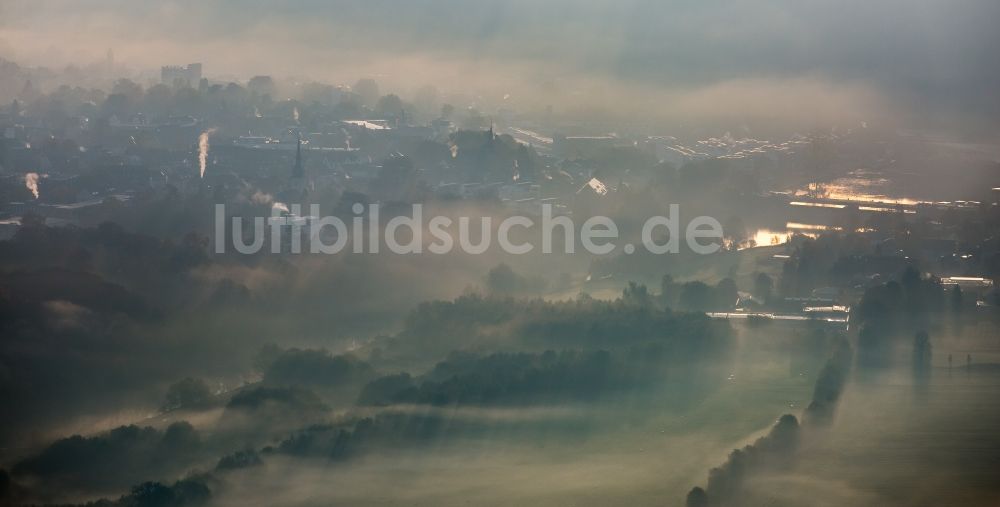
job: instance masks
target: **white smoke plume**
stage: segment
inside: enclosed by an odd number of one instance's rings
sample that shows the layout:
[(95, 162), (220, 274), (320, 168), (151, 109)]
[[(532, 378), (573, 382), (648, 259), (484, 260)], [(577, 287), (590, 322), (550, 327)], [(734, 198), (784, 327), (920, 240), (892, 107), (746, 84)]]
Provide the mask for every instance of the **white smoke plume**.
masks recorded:
[(293, 107), (293, 118), (296, 124), (299, 124), (300, 115), (298, 110), (297, 107)]
[(260, 205), (273, 203), (273, 195), (258, 190), (252, 195), (250, 199), (252, 203)]
[(39, 177), (38, 173), (30, 172), (25, 175), (24, 179), (26, 187), (30, 190), (36, 200), (40, 197), (38, 183)]
[(210, 146), (209, 141), (209, 136), (215, 132), (216, 128), (210, 128), (199, 135), (199, 155), (200, 177), (203, 178), (206, 170), (208, 150)]
[(351, 137), (347, 130), (343, 128), (341, 128), (341, 130), (345, 137), (345, 141), (346, 149), (350, 150), (351, 148)]

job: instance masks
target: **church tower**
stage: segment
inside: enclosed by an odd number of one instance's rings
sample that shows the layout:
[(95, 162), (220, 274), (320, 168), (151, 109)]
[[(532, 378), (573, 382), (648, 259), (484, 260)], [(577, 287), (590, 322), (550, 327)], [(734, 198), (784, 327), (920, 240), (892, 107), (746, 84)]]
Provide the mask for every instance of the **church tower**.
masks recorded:
[(301, 135), (299, 132), (297, 142), (295, 160), (287, 186), (287, 188), (291, 195), (296, 198), (291, 201), (302, 200), (309, 189), (310, 185), (306, 177), (302, 155), (302, 144)]
[(293, 180), (298, 179), (304, 179), (304, 169), (302, 161), (301, 152), (301, 147), (302, 143), (301, 138), (301, 134), (297, 134), (297, 142), (295, 162), (292, 171), (291, 177)]

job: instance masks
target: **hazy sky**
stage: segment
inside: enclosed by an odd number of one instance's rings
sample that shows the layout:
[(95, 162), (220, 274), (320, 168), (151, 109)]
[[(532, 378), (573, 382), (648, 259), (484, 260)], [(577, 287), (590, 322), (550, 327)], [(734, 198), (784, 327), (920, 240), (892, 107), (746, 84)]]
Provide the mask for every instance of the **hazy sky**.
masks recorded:
[(613, 1), (435, 0), (296, 1), (278, 6), (271, 2), (238, 0), (161, 2), (101, 0), (83, 2), (46, 0), (1, 0), (0, 5), (0, 54), (24, 63), (56, 65), (102, 58), (110, 46), (122, 63), (153, 68), (165, 63), (204, 62), (208, 76), (290, 75), (349, 83), (363, 74), (414, 87), (425, 82), (497, 94), (510, 93), (543, 101), (575, 101), (576, 106), (620, 100), (636, 110), (650, 110), (649, 100), (673, 114), (816, 115), (852, 119), (877, 116), (889, 110), (916, 113), (924, 118), (945, 116), (986, 119), (1000, 117), (1000, 99), (995, 92), (1000, 81), (1000, 3), (995, 0), (848, 0), (836, 1), (782, 0), (711, 2), (707, 1), (617, 0)]

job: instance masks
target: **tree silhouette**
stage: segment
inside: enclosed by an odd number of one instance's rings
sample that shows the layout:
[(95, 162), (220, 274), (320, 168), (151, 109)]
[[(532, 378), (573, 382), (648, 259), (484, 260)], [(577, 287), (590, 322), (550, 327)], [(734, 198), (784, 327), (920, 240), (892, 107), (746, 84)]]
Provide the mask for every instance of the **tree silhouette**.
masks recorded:
[(686, 507), (708, 507), (708, 498), (706, 492), (700, 487), (694, 487), (687, 495), (685, 503)]

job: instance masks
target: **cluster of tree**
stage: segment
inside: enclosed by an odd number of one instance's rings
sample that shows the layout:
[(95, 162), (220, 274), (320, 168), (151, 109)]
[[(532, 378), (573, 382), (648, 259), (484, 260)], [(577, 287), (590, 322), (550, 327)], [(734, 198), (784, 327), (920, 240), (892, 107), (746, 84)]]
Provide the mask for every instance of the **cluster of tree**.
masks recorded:
[(119, 499), (117, 505), (124, 507), (191, 507), (207, 504), (211, 498), (211, 491), (205, 482), (195, 479), (180, 480), (169, 486), (156, 482), (146, 482), (132, 488), (131, 492)]
[[(906, 222), (902, 213), (874, 213), (877, 223), (866, 223), (864, 228), (877, 230), (889, 238), (873, 243), (870, 235), (851, 232), (861, 227), (860, 223), (841, 226), (845, 232), (827, 232), (815, 239), (801, 238), (796, 240), (789, 259), (784, 263), (779, 289), (784, 296), (807, 296), (813, 288), (824, 286), (847, 286), (867, 285), (873, 280), (883, 279), (888, 273), (900, 284), (907, 280), (913, 285), (922, 279), (917, 270), (920, 265), (926, 270), (984, 276), (994, 279), (1000, 271), (1000, 243), (995, 239), (996, 220), (983, 211), (979, 215), (964, 219), (949, 215), (944, 218), (945, 226), (958, 231), (960, 239), (957, 245), (964, 251), (973, 252), (973, 255), (927, 255), (938, 250), (927, 248), (927, 241), (935, 241), (940, 234), (936, 229), (942, 224), (932, 226), (926, 216), (914, 223)], [(913, 302), (924, 304), (930, 312), (944, 308), (933, 294), (925, 292)], [(955, 298), (953, 308), (970, 305), (958, 295), (948, 295)], [(961, 232), (969, 227), (976, 229), (978, 233), (966, 238)]]
[(676, 283), (671, 275), (664, 275), (661, 281), (661, 301), (669, 307), (678, 308), (689, 311), (707, 311), (716, 310), (720, 311), (731, 310), (735, 305), (739, 297), (738, 288), (732, 278), (725, 278), (719, 281), (714, 287), (700, 281), (692, 281), (682, 284)]
[(408, 407), (397, 409), (380, 409), (377, 415), (312, 425), (294, 432), (275, 446), (267, 446), (260, 451), (262, 455), (275, 453), (297, 457), (324, 458), (340, 462), (374, 452), (398, 451), (423, 446), (461, 445), (466, 442), (481, 442), (484, 438), (497, 439), (502, 435), (533, 436), (543, 433), (550, 440), (563, 438), (574, 441), (590, 433), (596, 426), (594, 421), (577, 417), (527, 418), (502, 418), (484, 417), (476, 411), (444, 410), (434, 407), (424, 407), (413, 410)]
[(867, 289), (858, 305), (857, 316), (861, 323), (880, 327), (884, 331), (892, 332), (898, 329), (912, 330), (926, 328), (929, 323), (930, 314), (938, 314), (947, 310), (945, 291), (938, 279), (923, 276), (916, 268), (910, 266), (903, 271), (897, 280), (890, 281)]
[(217, 471), (233, 470), (257, 466), (263, 463), (258, 452), (253, 449), (244, 449), (224, 456), (220, 458), (216, 466)]
[(923, 330), (914, 334), (912, 356), (912, 371), (914, 382), (914, 391), (917, 395), (919, 399), (923, 399), (928, 392), (931, 378), (931, 373), (933, 348), (931, 343), (929, 334)]
[(400, 403), (442, 405), (483, 405), (581, 400), (592, 400), (623, 389), (633, 389), (649, 384), (655, 379), (663, 379), (665, 351), (662, 346), (646, 346), (628, 353), (613, 353), (605, 351), (565, 351), (558, 353), (550, 350), (540, 354), (518, 353), (496, 353), (483, 357), (465, 353), (454, 353), (438, 364), (422, 379), (414, 379), (405, 373), (386, 376), (370, 382), (361, 392), (357, 403), (365, 405), (386, 405)]
[(207, 483), (206, 478), (199, 477), (179, 480), (168, 486), (159, 482), (146, 482), (133, 486), (129, 492), (116, 500), (102, 499), (81, 504), (58, 506), (52, 507), (196, 507), (208, 504), (212, 496), (212, 492)]
[(436, 441), (445, 435), (452, 436), (460, 424), (436, 414), (383, 413), (373, 417), (366, 417), (346, 425), (324, 424), (311, 426), (294, 433), (280, 442), (276, 448), (266, 448), (265, 451), (300, 457), (323, 457), (338, 461), (345, 460), (378, 449), (395, 449)]
[(755, 474), (765, 470), (781, 469), (790, 465), (798, 448), (800, 430), (798, 421), (794, 415), (786, 414), (781, 417), (766, 436), (762, 437), (755, 442), (740, 449), (733, 450), (724, 464), (711, 470), (706, 488), (695, 487), (688, 494), (686, 503), (688, 507), (705, 507), (709, 505), (729, 505), (739, 498), (746, 479)]
[(61, 491), (99, 493), (143, 483), (116, 501), (103, 500), (91, 505), (124, 506), (176, 506), (199, 505), (208, 499), (209, 491), (201, 481), (182, 480), (171, 486), (146, 481), (177, 476), (181, 472), (235, 447), (240, 450), (221, 455), (214, 468), (217, 473), (261, 465), (261, 455), (251, 447), (255, 443), (282, 436), (306, 426), (327, 420), (329, 409), (315, 394), (302, 388), (258, 386), (241, 390), (232, 396), (213, 432), (205, 439), (188, 422), (175, 422), (162, 431), (150, 427), (124, 426), (92, 437), (74, 436), (58, 440), (36, 455), (17, 462), (11, 470), (16, 485), (4, 471), (0, 476), (0, 499), (12, 496), (26, 499), (51, 498)]
[[(10, 437), (14, 431), (57, 413), (66, 418), (85, 405), (91, 410), (106, 403), (114, 405), (122, 397), (160, 389), (164, 382), (191, 373), (198, 361), (215, 360), (192, 353), (209, 345), (187, 331), (164, 334), (166, 328), (180, 324), (179, 314), (198, 311), (210, 315), (223, 303), (216, 296), (222, 286), (240, 287), (233, 282), (222, 282), (201, 277), (194, 272), (209, 265), (206, 243), (194, 235), (179, 244), (129, 232), (111, 223), (95, 228), (48, 227), (30, 224), (21, 228), (12, 240), (0, 242), (0, 334), (6, 338), (0, 343), (0, 363), (5, 374), (0, 377), (0, 401), (19, 410), (0, 413), (0, 440)], [(193, 391), (178, 390), (166, 409), (192, 399)], [(34, 352), (16, 344), (33, 342)]]
[(507, 264), (502, 263), (488, 271), (486, 278), (486, 287), (490, 293), (498, 295), (512, 295), (530, 293), (538, 293), (545, 289), (547, 285), (546, 281), (542, 278), (523, 275), (516, 272)]
[[(29, 84), (17, 95), (21, 110), (53, 120), (75, 116), (98, 118), (116, 115), (121, 118), (139, 113), (152, 117), (188, 115), (201, 117), (205, 115), (223, 116), (235, 114), (246, 116), (259, 114), (282, 116), (292, 120), (292, 108), (324, 108), (328, 113), (343, 117), (358, 117), (371, 114), (398, 117), (405, 108), (414, 108), (394, 94), (380, 95), (378, 83), (371, 79), (361, 79), (350, 89), (335, 87), (324, 83), (310, 82), (293, 87), (283, 87), (269, 76), (255, 76), (244, 84), (235, 82), (211, 83), (206, 79), (193, 83), (181, 80), (170, 83), (155, 84), (146, 88), (128, 78), (119, 78), (107, 89), (62, 85), (45, 94)], [(419, 104), (423, 113), (429, 113), (426, 109), (434, 107), (433, 100), (421, 100)]]
[[(695, 487), (689, 492), (686, 501), (687, 507), (728, 506), (738, 499), (747, 478), (762, 471), (786, 468), (792, 464), (800, 439), (800, 423), (794, 415), (787, 414), (782, 416), (768, 434), (742, 449), (735, 449), (724, 464), (710, 470), (707, 488)], [(853, 361), (853, 350), (845, 338), (839, 337), (833, 347), (833, 351), (820, 372), (815, 383), (813, 396), (803, 415), (803, 423), (809, 425), (824, 425), (830, 422), (846, 383)]]
[(853, 351), (846, 339), (841, 338), (834, 348), (834, 352), (820, 371), (814, 387), (813, 397), (804, 414), (805, 421), (809, 423), (826, 424), (831, 420), (835, 409), (847, 380), (853, 360)]
[(321, 349), (291, 349), (277, 351), (276, 355), (269, 358), (259, 356), (257, 367), (265, 366), (263, 381), (267, 385), (290, 386), (294, 385), (333, 388), (356, 385), (365, 382), (374, 376), (374, 370), (369, 364), (350, 354), (336, 355)]
[(4, 469), (0, 469), (0, 505), (9, 505), (9, 500), (12, 494), (12, 485), (9, 473)]
[(924, 331), (920, 331), (914, 335), (912, 359), (912, 363), (915, 376), (920, 377), (928, 375), (932, 360), (932, 346), (928, 333)]
[[(392, 256), (346, 256), (317, 263), (274, 256), (211, 255), (207, 238), (195, 234), (172, 240), (135, 232), (110, 222), (94, 228), (48, 227), (28, 220), (12, 239), (0, 242), (0, 379), (0, 402), (19, 409), (0, 412), (0, 445), (11, 445), (26, 432), (38, 433), (82, 413), (95, 414), (147, 399), (148, 405), (136, 409), (201, 408), (209, 397), (198, 381), (175, 385), (166, 401), (163, 397), (166, 386), (186, 377), (224, 379), (243, 374), (257, 347), (267, 341), (295, 335), (303, 343), (333, 343), (347, 336), (370, 336), (393, 328), (417, 302), (455, 292), (482, 273), (480, 267)], [(353, 402), (359, 388), (371, 378), (367, 366), (354, 359), (325, 357), (325, 352), (291, 351), (274, 364), (274, 370), (260, 369), (270, 385), (299, 384), (317, 388), (354, 383), (355, 391), (343, 400)], [(437, 361), (455, 347), (445, 346), (428, 360)], [(182, 200), (167, 206), (177, 210), (190, 203)], [(268, 366), (281, 354), (277, 350), (269, 357)], [(462, 336), (447, 336), (451, 343), (461, 342)], [(130, 207), (122, 216), (143, 211)], [(293, 310), (297, 318), (285, 318)]]
[(226, 414), (238, 413), (248, 415), (258, 421), (264, 420), (269, 417), (294, 418), (301, 420), (309, 420), (311, 416), (318, 414), (325, 414), (329, 409), (315, 393), (309, 390), (297, 387), (278, 387), (256, 386), (241, 390), (234, 395), (225, 406)]
[(315, 424), (298, 429), (279, 441), (277, 446), (269, 446), (262, 449), (261, 454), (267, 455), (273, 453), (298, 457), (328, 458), (337, 441), (349, 438), (354, 423), (335, 424), (327, 422), (320, 424)]
[(655, 306), (644, 287), (635, 284), (626, 291), (623, 298), (613, 301), (603, 301), (584, 296), (571, 301), (551, 302), (539, 299), (516, 299), (491, 296), (467, 295), (451, 301), (438, 301), (423, 303), (408, 316), (404, 330), (388, 342), (387, 352), (405, 353), (412, 357), (443, 356), (453, 350), (491, 348), (495, 350), (514, 347), (540, 351), (551, 348), (580, 348), (612, 350), (649, 343), (663, 344), (673, 360), (697, 360), (722, 349), (732, 332), (726, 323), (710, 320), (704, 314), (675, 312)]
[[(82, 280), (74, 285), (67, 281), (67, 287), (53, 287), (43, 284), (34, 291), (48, 299), (59, 298), (100, 310), (102, 303), (110, 308), (132, 309), (131, 313), (141, 312), (142, 302), (154, 297), (158, 299), (152, 305), (159, 308), (172, 306), (184, 298), (181, 287), (189, 298), (191, 285), (197, 282), (186, 276), (191, 270), (209, 263), (207, 238), (193, 234), (186, 235), (181, 242), (159, 239), (148, 235), (129, 232), (119, 225), (111, 222), (106, 222), (94, 228), (47, 227), (31, 223), (22, 226), (11, 240), (0, 242), (0, 261), (6, 267), (3, 271), (15, 277), (17, 270), (30, 271), (32, 280), (38, 281), (45, 274), (39, 270), (55, 269), (60, 271), (60, 275), (51, 277), (56, 280), (72, 276), (100, 277), (106, 279)], [(117, 294), (123, 289), (101, 288), (100, 283), (111, 283), (122, 285), (133, 293)], [(104, 290), (99, 295), (85, 291)], [(31, 292), (20, 288), (17, 292), (27, 294)], [(74, 292), (84, 292), (77, 297)], [(177, 297), (173, 301), (166, 296)]]
[(818, 287), (838, 285), (855, 273), (845, 268), (848, 260), (868, 252), (868, 244), (860, 235), (854, 234), (839, 235), (825, 234), (815, 239), (802, 238), (796, 244), (789, 257), (783, 264), (779, 287), (779, 292), (786, 297), (798, 297), (809, 296), (812, 290)]
[(949, 294), (936, 278), (924, 276), (914, 268), (910, 267), (905, 270), (898, 279), (868, 288), (862, 297), (855, 313), (861, 326), (858, 340), (859, 364), (868, 367), (884, 366), (889, 363), (893, 344), (896, 338), (922, 332), (942, 323), (942, 317), (950, 315), (961, 325), (962, 295), (960, 290), (952, 290)]
[(202, 438), (188, 422), (177, 422), (162, 431), (149, 427), (123, 426), (93, 437), (74, 436), (58, 440), (47, 447), (38, 454), (16, 463), (11, 471), (14, 477), (20, 480), (39, 480), (49, 488), (54, 488), (58, 485), (83, 491), (104, 491), (115, 488), (125, 488), (132, 484), (152, 478), (174, 476), (186, 466), (203, 456)]
[(330, 406), (318, 395), (313, 391), (299, 386), (287, 386), (275, 387), (263, 385), (254, 385), (239, 390), (230, 398), (216, 424), (217, 440), (228, 449), (242, 449), (254, 446), (263, 441), (280, 437), (303, 427), (324, 422), (330, 417)]

